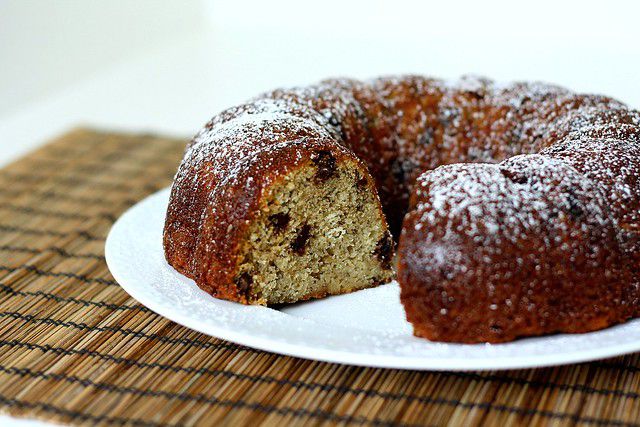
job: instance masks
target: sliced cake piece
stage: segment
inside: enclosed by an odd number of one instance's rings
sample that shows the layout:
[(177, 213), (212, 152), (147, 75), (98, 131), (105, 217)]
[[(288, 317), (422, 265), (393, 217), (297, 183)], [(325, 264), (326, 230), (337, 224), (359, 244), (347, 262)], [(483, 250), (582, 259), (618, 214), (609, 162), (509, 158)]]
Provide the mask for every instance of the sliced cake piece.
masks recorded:
[(183, 205), (180, 211), (169, 208), (165, 229), (165, 250), (168, 262), (196, 281), (200, 287), (214, 296), (247, 304), (273, 305), (350, 292), (392, 280), (393, 241), (382, 210), (373, 179), (362, 161), (327, 135), (318, 134), (319, 138), (250, 145), (239, 155), (237, 150), (230, 156), (224, 156), (224, 144), (207, 152), (198, 152), (198, 144), (194, 144), (186, 156), (192, 158), (188, 173), (198, 177), (180, 176), (175, 181), (172, 198), (179, 199), (179, 194), (208, 194), (203, 201), (202, 195), (192, 202), (187, 198), (180, 199)]
[(259, 204), (258, 214), (247, 229), (238, 249), (238, 267), (232, 282), (240, 299), (245, 298), (246, 302), (266, 305), (286, 303), (344, 293), (384, 283), (392, 278), (391, 262), (393, 241), (388, 231), (371, 179), (361, 165), (346, 159), (338, 162), (330, 151), (319, 151), (311, 156), (310, 160), (273, 182), (266, 190)]

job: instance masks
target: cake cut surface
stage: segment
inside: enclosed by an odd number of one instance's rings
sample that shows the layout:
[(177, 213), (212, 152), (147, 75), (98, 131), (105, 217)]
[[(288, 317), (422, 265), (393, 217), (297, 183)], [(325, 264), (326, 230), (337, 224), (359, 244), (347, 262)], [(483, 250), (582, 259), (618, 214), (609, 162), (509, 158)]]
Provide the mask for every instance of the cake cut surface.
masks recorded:
[(314, 162), (285, 176), (270, 188), (270, 194), (266, 196), (241, 248), (238, 271), (234, 280), (240, 288), (246, 289), (247, 302), (268, 305), (288, 303), (349, 292), (387, 282), (392, 279), (390, 260), (392, 253), (392, 239), (385, 226), (379, 203), (367, 180), (353, 164), (337, 165), (329, 153), (320, 152)]
[(189, 143), (173, 185), (163, 236), (166, 261), (214, 296), (242, 303), (272, 305), (349, 292), (382, 283), (393, 277), (394, 239), (398, 242), (397, 263), (402, 302), (416, 335), (442, 342), (505, 342), (519, 337), (561, 332), (587, 332), (638, 317), (640, 308), (640, 113), (607, 96), (574, 93), (558, 86), (535, 82), (498, 84), (486, 78), (464, 77), (454, 83), (415, 75), (369, 80), (333, 79), (305, 87), (275, 90), (216, 115)]

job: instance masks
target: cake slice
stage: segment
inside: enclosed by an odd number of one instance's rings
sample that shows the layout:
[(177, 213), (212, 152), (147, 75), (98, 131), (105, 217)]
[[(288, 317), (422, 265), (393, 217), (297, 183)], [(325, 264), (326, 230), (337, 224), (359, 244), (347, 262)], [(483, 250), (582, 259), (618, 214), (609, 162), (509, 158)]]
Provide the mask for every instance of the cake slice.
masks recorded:
[[(238, 248), (237, 270), (228, 289), (244, 302), (264, 305), (281, 304), (345, 293), (383, 283), (392, 279), (391, 262), (393, 243), (385, 222), (378, 199), (366, 170), (356, 163), (345, 159), (338, 163), (329, 151), (320, 151), (286, 175), (280, 177), (267, 188), (259, 203), (258, 213), (249, 226)], [(219, 295), (229, 296), (217, 288), (212, 288)]]
[(164, 231), (164, 247), (167, 261), (180, 272), (194, 279), (199, 287), (216, 297), (248, 304), (274, 305), (345, 293), (377, 285), (392, 280), (393, 240), (389, 232), (373, 179), (364, 163), (349, 150), (343, 147), (316, 120), (323, 119), (294, 116), (272, 111), (267, 114), (244, 114), (198, 135), (189, 147), (173, 185)]

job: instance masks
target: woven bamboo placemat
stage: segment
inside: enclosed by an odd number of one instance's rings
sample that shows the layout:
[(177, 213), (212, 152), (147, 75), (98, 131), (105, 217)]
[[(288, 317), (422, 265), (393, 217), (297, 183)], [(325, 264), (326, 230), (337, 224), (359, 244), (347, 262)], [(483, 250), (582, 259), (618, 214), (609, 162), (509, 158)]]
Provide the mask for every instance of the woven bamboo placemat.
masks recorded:
[(16, 416), (35, 417), (56, 422), (94, 425), (295, 424), (415, 425), (554, 424), (634, 425), (640, 418), (640, 361), (637, 354), (595, 363), (536, 370), (475, 373), (434, 373), (362, 368), (302, 360), (253, 350), (203, 335), (177, 325), (149, 311), (127, 295), (110, 276), (103, 256), (104, 240), (113, 221), (124, 210), (152, 192), (170, 184), (183, 150), (184, 141), (149, 135), (125, 135), (77, 129), (0, 171), (0, 409)]

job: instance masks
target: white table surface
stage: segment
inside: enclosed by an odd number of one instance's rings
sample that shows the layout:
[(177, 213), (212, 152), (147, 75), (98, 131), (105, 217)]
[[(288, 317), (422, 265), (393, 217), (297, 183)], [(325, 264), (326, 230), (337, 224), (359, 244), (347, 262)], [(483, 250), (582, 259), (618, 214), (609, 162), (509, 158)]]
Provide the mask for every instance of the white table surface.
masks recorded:
[[(470, 42), (466, 34), (451, 35), (444, 40), (433, 40), (423, 43), (402, 40), (406, 34), (366, 42), (354, 35), (349, 39), (328, 34), (308, 35), (298, 41), (287, 32), (253, 33), (226, 30), (188, 37), (131, 61), (109, 68), (58, 93), (11, 114), (0, 116), (0, 165), (5, 164), (58, 134), (79, 125), (138, 131), (151, 131), (186, 137), (191, 136), (217, 111), (275, 87), (310, 83), (329, 76), (350, 76), (362, 78), (394, 73), (420, 73), (454, 79), (464, 73), (483, 74), (502, 81), (535, 79), (553, 82), (579, 91), (608, 94), (636, 107), (640, 107), (640, 86), (636, 77), (640, 74), (640, 45), (637, 40), (624, 43), (606, 43), (596, 38), (582, 41), (564, 38), (538, 41), (534, 35), (524, 35), (507, 38), (489, 35), (476, 41), (483, 43), (496, 42), (495, 49), (487, 50)], [(411, 47), (398, 50), (403, 43)]]
[[(279, 31), (253, 33), (242, 30), (234, 31), (225, 30), (182, 39), (123, 64), (109, 68), (62, 91), (0, 118), (0, 165), (6, 164), (59, 134), (79, 125), (113, 129), (156, 132), (179, 136), (189, 137), (216, 112), (273, 87), (310, 83), (328, 76), (370, 77), (382, 74), (411, 72), (451, 78), (470, 72), (490, 76), (499, 80), (536, 79), (562, 84), (579, 91), (605, 93), (640, 108), (640, 85), (637, 80), (640, 69), (640, 44), (621, 36), (620, 43), (614, 43), (598, 34), (591, 38), (572, 37), (570, 31), (545, 38), (543, 32), (507, 37), (494, 31), (487, 35), (470, 38), (468, 34), (455, 33), (422, 41), (407, 38), (407, 33), (368, 40), (359, 34), (335, 35), (330, 32), (304, 35), (296, 39), (292, 32)], [(15, 420), (0, 415), (0, 426), (35, 426), (41, 423)], [(609, 34), (615, 41), (619, 36)]]

